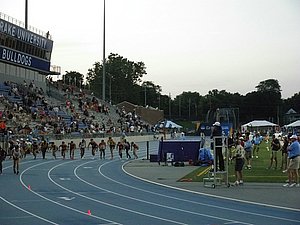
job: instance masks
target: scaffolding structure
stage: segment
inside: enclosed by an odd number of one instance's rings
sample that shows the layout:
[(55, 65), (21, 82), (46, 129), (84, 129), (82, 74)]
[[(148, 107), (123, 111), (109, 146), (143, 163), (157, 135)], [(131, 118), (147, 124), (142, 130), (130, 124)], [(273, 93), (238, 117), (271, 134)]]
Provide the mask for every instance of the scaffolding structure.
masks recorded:
[[(213, 151), (214, 159), (213, 168), (208, 172), (206, 177), (203, 178), (203, 183), (205, 187), (209, 187), (216, 188), (216, 186), (221, 186), (223, 185), (227, 187), (230, 187), (229, 179), (228, 178), (229, 152), (228, 145), (228, 141), (227, 137), (223, 136), (216, 136), (212, 138), (213, 144)], [(218, 168), (218, 162), (216, 150), (218, 147), (222, 148), (223, 155), (224, 161), (224, 171), (220, 171)], [(216, 143), (216, 139), (222, 139), (222, 143), (221, 145), (217, 145)]]

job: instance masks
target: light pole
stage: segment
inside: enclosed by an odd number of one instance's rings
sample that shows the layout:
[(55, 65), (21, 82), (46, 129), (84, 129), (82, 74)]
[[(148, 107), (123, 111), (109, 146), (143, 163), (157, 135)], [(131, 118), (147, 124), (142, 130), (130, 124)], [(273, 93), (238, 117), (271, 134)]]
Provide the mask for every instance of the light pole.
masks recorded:
[(105, 85), (106, 87), (105, 82), (105, 62), (106, 64), (105, 55), (105, 0), (104, 1), (104, 9), (103, 14), (104, 12), (103, 16), (104, 14), (103, 23), (103, 80), (102, 84), (103, 82), (102, 89), (102, 97), (104, 102), (105, 100)]
[(25, 0), (25, 29), (28, 29), (28, 0)]
[(145, 88), (144, 92), (144, 96), (145, 108), (147, 106), (147, 102), (146, 93), (146, 85), (144, 86)]

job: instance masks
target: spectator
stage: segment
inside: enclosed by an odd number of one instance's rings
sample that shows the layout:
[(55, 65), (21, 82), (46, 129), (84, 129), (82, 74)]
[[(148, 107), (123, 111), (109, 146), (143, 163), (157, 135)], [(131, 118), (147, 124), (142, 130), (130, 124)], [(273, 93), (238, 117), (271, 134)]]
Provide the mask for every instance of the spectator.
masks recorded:
[(242, 172), (245, 160), (245, 152), (243, 146), (241, 144), (241, 140), (238, 140), (237, 143), (234, 154), (233, 159), (235, 159), (235, 172), (236, 180), (234, 184), (235, 185), (243, 185), (243, 174)]
[(298, 141), (298, 137), (295, 135), (293, 135), (290, 137), (291, 141), (291, 145), (287, 148), (288, 152), (289, 163), (288, 164), (288, 181), (290, 181), (286, 184), (282, 186), (286, 187), (292, 187), (294, 186), (299, 187), (299, 176), (298, 172), (300, 161), (300, 145)]
[(262, 135), (261, 137), (258, 131), (253, 138), (253, 145), (254, 143), (253, 148), (253, 156), (256, 158), (260, 157), (258, 155), (260, 143), (262, 142)]
[(213, 125), (212, 134), (211, 132), (211, 137), (214, 141), (213, 144), (215, 149), (216, 155), (215, 159), (218, 164), (218, 168), (217, 166), (216, 170), (224, 171), (225, 169), (224, 162), (224, 158), (222, 152), (222, 128), (220, 122), (215, 122)]
[(273, 165), (273, 162), (275, 162), (275, 166), (274, 168), (276, 171), (277, 167), (277, 153), (280, 149), (281, 147), (280, 142), (278, 138), (277, 139), (274, 133), (272, 136), (271, 148), (272, 152), (271, 155), (270, 164), (268, 168), (269, 169), (271, 169)]
[(281, 150), (282, 152), (282, 156), (281, 169), (283, 173), (287, 172), (288, 155), (288, 153), (287, 149), (289, 144), (288, 138), (289, 137), (285, 136), (283, 138), (283, 144)]
[(246, 139), (244, 143), (245, 157), (247, 162), (247, 166), (244, 168), (248, 169), (252, 169), (251, 160), (252, 162), (252, 152), (253, 146), (251, 140), (250, 140), (248, 135), (246, 135)]

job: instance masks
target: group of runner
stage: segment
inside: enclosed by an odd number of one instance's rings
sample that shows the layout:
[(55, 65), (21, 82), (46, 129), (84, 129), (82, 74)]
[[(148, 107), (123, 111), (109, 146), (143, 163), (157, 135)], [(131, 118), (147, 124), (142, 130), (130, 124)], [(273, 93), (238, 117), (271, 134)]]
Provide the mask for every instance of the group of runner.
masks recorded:
[[(51, 152), (53, 158), (57, 160), (57, 152), (60, 151), (62, 159), (66, 159), (67, 152), (69, 152), (69, 157), (71, 160), (75, 159), (75, 152), (78, 146), (72, 141), (66, 144), (66, 141), (62, 141), (59, 145), (54, 142), (48, 142), (43, 139), (40, 143), (36, 138), (31, 141), (20, 139), (22, 140), (10, 140), (9, 142), (8, 149), (6, 150), (0, 147), (0, 174), (2, 174), (2, 163), (9, 155), (9, 159), (13, 159), (13, 170), (15, 174), (19, 174), (19, 162), (21, 158), (26, 158), (26, 155), (31, 154), (33, 155), (33, 159), (37, 159), (37, 154), (42, 153), (42, 158), (46, 160), (46, 152)], [(99, 159), (105, 159), (106, 155), (106, 149), (110, 149), (110, 159), (114, 159), (114, 152), (116, 149), (121, 160), (123, 157), (123, 149), (126, 153), (126, 159), (132, 159), (130, 151), (132, 151), (134, 159), (138, 158), (137, 152), (140, 147), (134, 142), (129, 143), (126, 139), (122, 138), (117, 144), (110, 136), (107, 141), (103, 139), (98, 143), (92, 138), (88, 143), (84, 138), (79, 142), (78, 147), (80, 151), (80, 157), (82, 160), (85, 156), (85, 151), (91, 149), (92, 159), (95, 159), (97, 151), (99, 151)]]

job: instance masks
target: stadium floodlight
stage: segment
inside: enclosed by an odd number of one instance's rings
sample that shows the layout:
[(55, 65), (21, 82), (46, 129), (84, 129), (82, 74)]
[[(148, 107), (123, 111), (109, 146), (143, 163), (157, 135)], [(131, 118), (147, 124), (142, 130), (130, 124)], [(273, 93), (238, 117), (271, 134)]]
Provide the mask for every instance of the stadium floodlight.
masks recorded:
[(104, 102), (105, 100), (105, 62), (106, 64), (105, 55), (105, 0), (104, 1), (104, 6), (103, 17), (104, 15), (103, 20), (103, 79), (102, 92), (102, 96)]
[(25, 29), (28, 29), (28, 0), (25, 0)]

